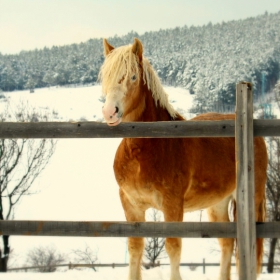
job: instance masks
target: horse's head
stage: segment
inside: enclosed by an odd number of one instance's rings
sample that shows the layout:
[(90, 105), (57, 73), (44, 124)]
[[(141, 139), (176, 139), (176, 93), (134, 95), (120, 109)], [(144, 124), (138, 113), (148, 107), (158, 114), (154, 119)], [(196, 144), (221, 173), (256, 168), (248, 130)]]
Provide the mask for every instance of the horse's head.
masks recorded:
[(104, 118), (108, 125), (113, 126), (118, 125), (123, 120), (130, 120), (127, 117), (134, 109), (136, 103), (139, 105), (137, 98), (139, 98), (139, 85), (142, 78), (142, 58), (143, 48), (141, 42), (137, 39), (135, 39), (133, 45), (126, 46), (115, 48), (108, 43), (106, 39), (104, 41), (104, 48), (105, 60), (100, 72), (99, 77), (102, 82), (102, 89), (103, 93), (106, 97), (106, 101), (102, 110)]

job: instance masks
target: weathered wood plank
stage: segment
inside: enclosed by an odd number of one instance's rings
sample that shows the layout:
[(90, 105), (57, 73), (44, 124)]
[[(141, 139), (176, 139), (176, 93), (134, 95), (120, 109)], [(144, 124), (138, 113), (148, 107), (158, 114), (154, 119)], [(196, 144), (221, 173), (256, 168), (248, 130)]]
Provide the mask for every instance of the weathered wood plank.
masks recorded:
[[(195, 238), (204, 238), (227, 237), (236, 238), (236, 223), (232, 223), (184, 222), (181, 223), (177, 222), (115, 222), (71, 221), (14, 221), (0, 221), (0, 235), (6, 235), (29, 236), (58, 236), (73, 237), (77, 236), (84, 237), (147, 237), (172, 237)], [(260, 223), (256, 225), (257, 229), (257, 236), (264, 238), (280, 238), (280, 223), (276, 222), (269, 222), (267, 223)]]
[(254, 154), (253, 131), (253, 101), (252, 86), (250, 83), (242, 82), (237, 85), (236, 92), (236, 148), (237, 188), (237, 237), (239, 261), (239, 279), (256, 280), (256, 237), (254, 192)]
[(250, 251), (250, 255), (251, 259), (250, 262), (251, 266), (249, 271), (251, 275), (252, 280), (255, 280), (257, 277), (256, 244), (256, 225), (255, 227), (256, 222), (255, 201), (255, 179), (254, 172), (255, 174), (254, 161), (254, 145), (253, 122), (253, 86), (251, 83), (247, 83), (247, 98), (244, 98), (244, 100), (247, 104), (247, 109), (248, 113), (247, 120), (248, 124), (247, 133), (248, 131), (246, 147), (249, 149), (247, 150), (248, 156), (248, 165), (243, 167), (247, 171), (248, 177), (248, 190), (247, 188), (248, 196), (248, 216), (249, 220), (248, 220), (250, 231), (247, 235), (248, 235), (249, 239), (249, 243), (248, 248)]
[(232, 135), (233, 137), (234, 127), (234, 121), (208, 122), (204, 123), (200, 122), (187, 121), (189, 122), (169, 122), (143, 123), (139, 122), (129, 123), (122, 123), (115, 127), (109, 127), (106, 123), (92, 122), (80, 122), (76, 123), (60, 122), (36, 123), (0, 123), (0, 138), (100, 138), (149, 137), (198, 137), (206, 137), (212, 135), (217, 137), (219, 136), (226, 137)]
[[(143, 123), (139, 122), (123, 123), (115, 127), (109, 127), (107, 124), (98, 122), (76, 122), (72, 123), (68, 122), (51, 122), (29, 123), (12, 123), (6, 122), (0, 123), (0, 138), (4, 139), (5, 138), (122, 138), (129, 137), (133, 138), (142, 137), (152, 137), (157, 138), (164, 137), (168, 138), (179, 137), (234, 137), (235, 133), (235, 121), (231, 120), (224, 120), (222, 121), (193, 121), (171, 122), (163, 122)], [(254, 136), (280, 136), (280, 120), (254, 120)]]
[(265, 136), (274, 137), (280, 136), (280, 119), (276, 119), (270, 120), (269, 119), (263, 120), (265, 119), (260, 120), (254, 119), (253, 122), (253, 128), (254, 134), (253, 132), (254, 137), (260, 136), (265, 137)]

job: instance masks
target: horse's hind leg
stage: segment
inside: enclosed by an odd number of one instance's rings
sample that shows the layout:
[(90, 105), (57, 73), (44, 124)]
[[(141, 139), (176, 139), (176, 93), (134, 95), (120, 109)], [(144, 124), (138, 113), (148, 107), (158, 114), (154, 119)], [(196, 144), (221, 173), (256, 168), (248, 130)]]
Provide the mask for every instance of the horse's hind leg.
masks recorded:
[[(221, 248), (220, 274), (219, 279), (220, 280), (230, 280), (231, 263), (231, 259), (233, 251), (234, 245), (234, 239), (232, 238), (218, 238), (219, 244)], [(221, 201), (217, 204), (207, 209), (208, 216), (210, 221), (213, 222), (229, 222), (228, 209), (228, 205), (230, 200), (230, 196)]]
[[(265, 222), (266, 216), (266, 199), (265, 194), (263, 194), (263, 198), (256, 206), (256, 221), (259, 222)], [(257, 238), (256, 242), (257, 246), (257, 250), (256, 254), (257, 260), (257, 274), (260, 274), (262, 269), (263, 248), (263, 238)]]

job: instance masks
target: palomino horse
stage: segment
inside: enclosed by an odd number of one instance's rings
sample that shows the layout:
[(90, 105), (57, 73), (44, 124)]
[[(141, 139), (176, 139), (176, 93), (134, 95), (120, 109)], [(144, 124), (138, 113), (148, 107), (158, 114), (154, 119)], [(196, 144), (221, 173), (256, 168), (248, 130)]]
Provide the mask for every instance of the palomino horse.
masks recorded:
[[(228, 207), (229, 201), (236, 198), (235, 143), (234, 138), (177, 138), (173, 139), (163, 138), (124, 138), (121, 143), (116, 153), (114, 164), (115, 177), (119, 185), (120, 197), (127, 221), (145, 221), (145, 211), (149, 208), (153, 207), (163, 212), (165, 221), (182, 221), (184, 212), (207, 208), (209, 219), (214, 222), (229, 222)], [(99, 77), (102, 82), (102, 90), (106, 97), (103, 113), (106, 123), (111, 126), (118, 125), (121, 121), (125, 122), (185, 121), (183, 117), (172, 107), (157, 75), (148, 61), (143, 55), (143, 48), (140, 40), (136, 39), (132, 45), (115, 48), (104, 39), (105, 59)], [(256, 217), (257, 221), (261, 222), (265, 220), (265, 192), (267, 161), (267, 153), (265, 143), (262, 138), (255, 138), (254, 142), (255, 152), (254, 156), (255, 164), (255, 195)], [(141, 265), (144, 242), (143, 238), (129, 238), (128, 247), (130, 256), (129, 269), (129, 280), (141, 280)], [(166, 250), (170, 258), (171, 274), (171, 280), (181, 280), (179, 269), (181, 250), (181, 238), (166, 238)], [(230, 280), (231, 258), (235, 240), (231, 238), (220, 238), (219, 242), (221, 249), (220, 280)], [(213, 113), (197, 116), (192, 120), (211, 120), (234, 119), (234, 115), (224, 115)], [(257, 239), (257, 265), (260, 272), (263, 250), (263, 239)]]

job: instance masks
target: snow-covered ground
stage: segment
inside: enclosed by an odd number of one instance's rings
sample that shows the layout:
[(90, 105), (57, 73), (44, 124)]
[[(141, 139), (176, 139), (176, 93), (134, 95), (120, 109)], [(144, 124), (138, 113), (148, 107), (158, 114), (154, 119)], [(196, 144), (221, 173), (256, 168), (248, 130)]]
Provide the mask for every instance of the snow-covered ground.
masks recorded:
[[(24, 197), (15, 210), (15, 220), (64, 220), (117, 221), (124, 221), (125, 219), (119, 198), (118, 187), (115, 181), (112, 167), (114, 154), (121, 139), (62, 139), (58, 141), (56, 151), (49, 164), (34, 183), (33, 189), (40, 192), (36, 195)], [(4, 93), (11, 105), (28, 101), (29, 105), (46, 110), (57, 116), (57, 121), (78, 121), (82, 120), (95, 121), (103, 121), (101, 112), (102, 102), (100, 98), (102, 88), (98, 85), (86, 87), (57, 87), (37, 89), (31, 94), (27, 91)], [(43, 246), (53, 246), (60, 252), (65, 254), (67, 258), (66, 262), (71, 260), (71, 253), (75, 248), (83, 249), (86, 244), (92, 248), (98, 250), (98, 263), (122, 263), (127, 262), (126, 238), (120, 238), (36, 237), (12, 236), (9, 241), (14, 252), (10, 262), (13, 267), (20, 267), (24, 265), (26, 253), (34, 247)], [(10, 273), (1, 275), (0, 278), (6, 280), (60, 279), (77, 280), (83, 279), (110, 280), (127, 279), (127, 268), (100, 268), (97, 273), (89, 270), (81, 271), (75, 270), (48, 274), (28, 273)], [(219, 254), (213, 252), (217, 246), (216, 239), (183, 239), (183, 245), (182, 262), (202, 262), (202, 258), (206, 258), (206, 262), (219, 262)], [(187, 112), (191, 106), (193, 98), (185, 89), (166, 87), (172, 105), (189, 119), (191, 116)], [(183, 279), (196, 280), (217, 279), (217, 268), (206, 267), (206, 275), (201, 274), (202, 268), (198, 267), (194, 273), (189, 268), (181, 267)], [(143, 280), (164, 279), (169, 279), (169, 266), (147, 270), (143, 270)], [(200, 221), (200, 212), (185, 214), (185, 221)], [(258, 279), (265, 280), (280, 279), (275, 275), (263, 275)], [(0, 110), (4, 109), (7, 103), (1, 99)], [(202, 211), (202, 221), (208, 220)], [(164, 259), (162, 263), (168, 263), (168, 259)]]
[[(72, 271), (49, 273), (9, 273), (0, 275), (1, 279), (6, 280), (59, 280), (63, 279), (72, 280), (122, 280), (127, 279), (128, 272), (128, 268), (117, 268), (113, 269), (107, 269), (101, 270), (97, 272), (91, 271)], [(169, 270), (163, 269), (157, 267), (157, 268), (142, 271), (142, 280), (169, 280)], [(199, 272), (187, 270), (181, 270), (181, 275), (183, 280), (218, 280), (218, 273), (208, 274), (203, 274)], [(259, 276), (258, 280), (279, 280), (280, 274), (263, 274)], [(232, 280), (236, 280), (238, 279), (237, 275), (232, 274)]]
[[(34, 93), (30, 93), (29, 90), (9, 92), (2, 93), (13, 105), (28, 101), (28, 104), (42, 110), (49, 110), (51, 114), (53, 112), (58, 114), (58, 118), (57, 121), (79, 121), (83, 120), (94, 121), (102, 121), (103, 119), (101, 111), (102, 103), (101, 92), (101, 88), (100, 84), (95, 86), (89, 86), (55, 87), (36, 89)], [(188, 117), (187, 111), (191, 106), (193, 98), (187, 91), (181, 88), (165, 87), (166, 91), (173, 106)], [(4, 99), (0, 99), (0, 110), (4, 108), (6, 103)]]

